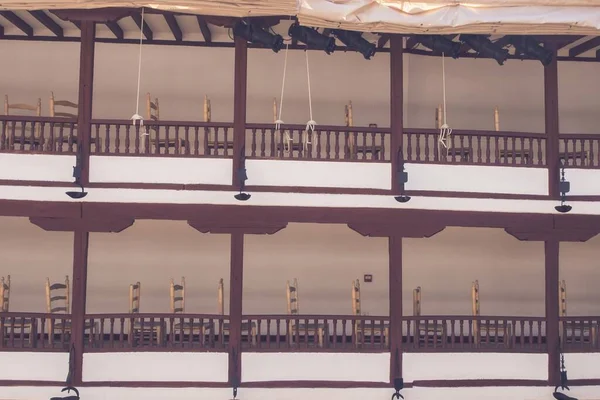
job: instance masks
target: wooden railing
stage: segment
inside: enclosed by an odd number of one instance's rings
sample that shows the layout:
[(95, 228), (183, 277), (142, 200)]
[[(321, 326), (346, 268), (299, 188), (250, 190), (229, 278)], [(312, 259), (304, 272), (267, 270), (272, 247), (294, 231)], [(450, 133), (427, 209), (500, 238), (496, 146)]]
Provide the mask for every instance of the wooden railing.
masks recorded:
[(76, 119), (41, 117), (11, 116), (0, 116), (0, 152), (23, 152), (32, 153), (71, 154), (77, 151), (77, 140)]
[(214, 123), (171, 121), (145, 121), (141, 127), (137, 121), (134, 126), (131, 120), (93, 120), (91, 135), (91, 153), (99, 155), (158, 156), (211, 157), (231, 158), (233, 154), (233, 123)]
[(185, 351), (222, 350), (227, 348), (229, 337), (229, 320), (227, 316), (219, 315), (187, 314), (174, 315), (170, 314), (99, 314), (86, 316), (85, 326), (93, 327), (93, 334), (89, 336), (85, 344), (89, 351), (128, 351), (139, 350), (143, 351), (164, 349)]
[(34, 349), (37, 351), (68, 351), (70, 345), (71, 335), (71, 315), (44, 314), (38, 313), (10, 313), (0, 313), (0, 351), (13, 350), (17, 350), (30, 351)]
[(571, 352), (581, 352), (600, 351), (600, 341), (599, 337), (600, 331), (600, 317), (560, 317), (560, 326), (561, 342), (564, 350)]
[(545, 151), (546, 141), (544, 134), (516, 132), (460, 130), (454, 129), (448, 138), (447, 147), (442, 146), (439, 140), (440, 130), (404, 128), (403, 158), (405, 162), (436, 163), (498, 165), (542, 167), (546, 165)]
[(559, 157), (563, 159), (566, 166), (581, 168), (600, 168), (600, 135), (596, 134), (564, 134), (560, 136), (559, 149)]

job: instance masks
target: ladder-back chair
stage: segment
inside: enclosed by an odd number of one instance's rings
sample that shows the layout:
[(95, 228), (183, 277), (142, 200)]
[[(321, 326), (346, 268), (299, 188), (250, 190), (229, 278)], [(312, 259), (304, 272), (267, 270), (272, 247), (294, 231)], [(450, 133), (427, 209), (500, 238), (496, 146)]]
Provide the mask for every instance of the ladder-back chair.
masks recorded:
[[(208, 155), (216, 155), (219, 151), (223, 151), (226, 154), (230, 154), (234, 147), (232, 139), (228, 139), (226, 144), (224, 140), (220, 140), (218, 136), (218, 128), (214, 127), (207, 127), (204, 128), (206, 137), (205, 142), (205, 153)], [(212, 122), (212, 109), (210, 99), (205, 94), (204, 98), (203, 109), (203, 114), (204, 122), (208, 123)]]
[[(175, 283), (173, 278), (171, 278), (170, 285), (170, 309), (172, 314), (185, 314), (185, 277), (182, 277), (180, 285)], [(193, 320), (187, 321), (179, 319), (176, 318), (172, 326), (174, 333), (180, 335), (181, 340), (183, 341), (183, 337), (186, 333), (186, 332), (193, 336), (198, 333), (201, 343), (204, 343), (205, 337), (205, 332), (211, 324), (203, 323), (202, 325), (193, 323)]]
[[(346, 132), (346, 147), (348, 158), (356, 159), (360, 156), (362, 158), (367, 158), (367, 156), (371, 154), (371, 158), (376, 160), (380, 158), (383, 148), (381, 144), (375, 144), (375, 135), (371, 135), (371, 139), (372, 143), (367, 143), (368, 132), (362, 132), (358, 133), (354, 132)], [(349, 101), (349, 103), (345, 105), (345, 126), (349, 128), (354, 127), (353, 114), (353, 108), (352, 101)], [(357, 138), (362, 133), (362, 139)], [(356, 143), (361, 142), (363, 143)]]
[[(242, 321), (241, 330), (241, 335), (246, 336), (248, 343), (251, 343), (252, 345), (256, 345), (257, 339), (257, 327), (256, 322)], [(225, 314), (224, 299), (224, 280), (221, 278), (218, 285), (218, 312), (221, 316)], [(230, 330), (230, 322), (223, 322), (223, 333), (228, 335)]]
[(143, 320), (143, 318), (135, 317), (134, 314), (140, 314), (141, 298), (141, 284), (139, 281), (134, 284), (130, 284), (129, 289), (129, 312), (132, 316), (129, 322), (129, 333), (131, 336), (131, 343), (143, 342), (148, 337), (150, 342), (156, 339), (157, 344), (161, 344), (163, 340), (164, 329), (163, 324), (159, 321), (152, 320), (148, 321)]
[(6, 278), (4, 277), (0, 278), (0, 312), (9, 312), (10, 290), (10, 274)]
[[(69, 277), (66, 275), (64, 283), (51, 283), (48, 277), (46, 280), (45, 287), (46, 297), (46, 310), (48, 314), (70, 314), (70, 286)], [(70, 320), (64, 319), (57, 320), (47, 319), (47, 331), (49, 336), (58, 333), (67, 334), (71, 334), (71, 324)]]
[[(13, 337), (28, 336), (30, 344), (33, 345), (35, 337), (34, 321), (32, 318), (24, 317), (11, 317), (10, 319), (4, 321), (4, 330), (1, 334), (0, 341), (10, 336), (12, 331)], [(9, 313), (11, 286), (11, 278), (9, 274), (5, 277), (0, 278), (0, 313)]]
[[(288, 327), (288, 339), (290, 344), (293, 344), (297, 335), (299, 340), (306, 336), (312, 336), (317, 342), (319, 347), (323, 347), (324, 342), (325, 330), (324, 324), (318, 323), (309, 323), (303, 322), (300, 318), (296, 319), (293, 318), (289, 320)], [(299, 304), (298, 281), (295, 277), (292, 283), (288, 280), (286, 285), (287, 299), (287, 310), (289, 316), (296, 317), (300, 317)]]
[[(415, 340), (418, 340), (418, 343), (421, 343), (421, 340), (427, 340), (431, 339), (435, 341), (440, 341), (445, 344), (447, 336), (446, 325), (443, 321), (442, 324), (438, 324), (434, 321), (433, 323), (419, 319), (414, 321), (416, 334)], [(422, 301), (422, 288), (419, 286), (413, 290), (413, 316), (419, 317), (423, 314), (421, 313)]]
[(160, 126), (152, 124), (160, 121), (160, 107), (158, 98), (152, 99), (151, 94), (147, 92), (146, 99), (146, 118), (149, 126), (146, 127), (149, 135), (149, 146), (157, 146), (157, 152), (160, 152), (160, 148), (164, 148), (167, 154), (169, 148), (184, 148), (186, 144), (185, 140), (180, 138), (181, 139), (171, 138), (167, 139), (166, 136), (168, 132), (168, 127), (164, 127), (165, 131), (163, 135), (161, 135), (161, 130)]
[[(24, 130), (22, 124), (18, 122), (14, 122), (14, 136), (12, 133), (11, 135), (13, 123), (8, 123), (2, 124), (4, 130), (3, 134), (6, 139), (7, 144), (10, 149), (14, 148), (14, 143), (23, 143), (24, 145), (28, 145), (32, 148), (36, 148), (40, 146), (42, 142), (41, 133), (41, 124), (36, 122), (32, 124), (26, 123)], [(18, 103), (10, 103), (8, 95), (5, 95), (4, 108), (5, 115), (13, 115), (11, 111), (15, 110), (20, 113), (26, 113), (30, 116), (41, 117), (41, 98), (38, 98), (36, 103), (32, 104)], [(33, 124), (33, 133), (31, 128)]]
[[(54, 92), (51, 92), (49, 103), (50, 117), (55, 118), (68, 118), (77, 120), (78, 116), (78, 104), (67, 100), (56, 100), (54, 96)], [(77, 144), (77, 125), (75, 124), (69, 134), (71, 135), (66, 139), (71, 143)], [(69, 124), (54, 124), (54, 128), (58, 129), (60, 134), (60, 129), (64, 129)], [(63, 137), (57, 139), (57, 135), (56, 132), (53, 136), (55, 142), (62, 146)], [(68, 111), (72, 111), (73, 108), (75, 113)]]
[(175, 284), (174, 280), (175, 279), (171, 278), (170, 287), (170, 308), (172, 314), (183, 313), (185, 312), (185, 278), (182, 276), (180, 284)]
[[(356, 340), (357, 344), (362, 344), (366, 343), (366, 337), (377, 337), (381, 338), (383, 336), (384, 343), (387, 346), (389, 342), (389, 324), (384, 322), (383, 326), (377, 325), (369, 325), (367, 321), (361, 320), (356, 320), (355, 323)], [(358, 316), (362, 315), (361, 312), (361, 292), (359, 279), (352, 281), (351, 296), (352, 294), (352, 309), (353, 315)]]
[[(560, 320), (559, 325), (561, 341), (564, 344), (576, 342), (590, 342), (593, 346), (596, 342), (598, 337), (598, 325), (584, 326), (573, 321), (568, 321)], [(565, 280), (561, 280), (559, 286), (559, 317), (567, 317), (567, 289)]]
[[(507, 347), (511, 346), (512, 342), (512, 324), (509, 322), (505, 322), (501, 325), (495, 324), (489, 324), (485, 325), (481, 324), (479, 320), (473, 320), (473, 332), (474, 342), (478, 347), (481, 343), (481, 339), (482, 335), (489, 338), (493, 337), (498, 339), (502, 339), (504, 346)], [(478, 280), (475, 280), (472, 284), (472, 308), (474, 316), (479, 317), (480, 315), (480, 293)]]

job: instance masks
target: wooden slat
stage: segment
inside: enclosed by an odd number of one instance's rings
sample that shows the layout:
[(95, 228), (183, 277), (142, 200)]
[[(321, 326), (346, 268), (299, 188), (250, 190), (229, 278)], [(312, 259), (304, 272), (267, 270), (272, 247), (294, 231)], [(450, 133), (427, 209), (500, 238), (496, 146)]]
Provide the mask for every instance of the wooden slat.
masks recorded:
[(0, 11), (0, 15), (1, 15), (11, 23), (26, 34), (28, 36), (33, 36), (33, 28), (22, 19), (15, 14), (14, 12), (10, 11)]
[(172, 14), (167, 13), (163, 15), (176, 41), (181, 42), (183, 39), (183, 34), (180, 27), (179, 26), (175, 16)]
[(106, 25), (111, 31), (115, 36), (118, 39), (122, 40), (124, 37), (124, 33), (122, 29), (119, 25), (117, 21), (111, 21), (106, 23)]
[(144, 20), (143, 28), (142, 25), (141, 14), (133, 14), (132, 18), (138, 27), (138, 29), (142, 29), (144, 35), (146, 39), (150, 41), (153, 40), (153, 33), (146, 20)]
[(382, 34), (379, 39), (378, 42), (377, 47), (380, 48), (384, 48), (390, 38), (390, 34)]
[(210, 29), (207, 22), (206, 21), (203, 16), (197, 16), (197, 20), (202, 34), (206, 43), (211, 43), (212, 41), (212, 37)]
[(36, 10), (32, 11), (28, 12), (56, 36), (61, 38), (64, 37), (63, 28), (59, 25), (42, 10)]
[(571, 57), (575, 57), (585, 52), (593, 49), (596, 47), (600, 46), (600, 37), (596, 37), (592, 39), (591, 39), (571, 48), (569, 51), (569, 56)]

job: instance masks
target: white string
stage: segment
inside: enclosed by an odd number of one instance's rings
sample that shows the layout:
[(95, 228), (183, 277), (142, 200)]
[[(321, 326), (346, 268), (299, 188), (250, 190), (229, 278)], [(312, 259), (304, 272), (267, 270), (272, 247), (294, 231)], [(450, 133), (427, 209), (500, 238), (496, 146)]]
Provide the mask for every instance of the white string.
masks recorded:
[(443, 125), (446, 125), (446, 90), (445, 69), (445, 53), (442, 53), (442, 70), (443, 90)]
[(287, 64), (289, 45), (289, 43), (287, 43), (285, 52), (284, 65), (282, 83), (281, 94), (280, 98), (279, 113), (278, 119), (275, 122), (277, 131), (282, 126), (280, 125), (285, 123), (281, 120), (282, 117), (283, 101), (285, 84), (286, 78)]
[(310, 75), (308, 55), (308, 50), (305, 50), (306, 63), (307, 73), (308, 95), (309, 105), (309, 116), (310, 120), (307, 122), (305, 130), (305, 136), (303, 139), (303, 143), (306, 150), (306, 145), (311, 144), (309, 137), (309, 133), (314, 131), (316, 123), (313, 119), (312, 106), (311, 86), (310, 79)]
[(452, 129), (447, 125), (446, 114), (446, 90), (445, 67), (445, 53), (442, 53), (442, 72), (443, 94), (443, 124), (440, 128), (440, 133), (438, 139), (438, 144), (442, 147), (447, 151), (449, 147), (448, 139), (452, 132)]
[[(136, 106), (136, 113), (131, 117), (132, 121), (132, 125), (136, 126), (135, 125), (136, 121), (140, 121), (140, 126), (143, 126), (143, 117), (139, 113), (140, 92), (141, 82), (142, 53), (143, 36), (144, 18), (144, 9), (142, 6), (141, 16), (140, 37), (139, 46), (138, 69), (137, 89)], [(142, 135), (148, 135), (145, 129)]]

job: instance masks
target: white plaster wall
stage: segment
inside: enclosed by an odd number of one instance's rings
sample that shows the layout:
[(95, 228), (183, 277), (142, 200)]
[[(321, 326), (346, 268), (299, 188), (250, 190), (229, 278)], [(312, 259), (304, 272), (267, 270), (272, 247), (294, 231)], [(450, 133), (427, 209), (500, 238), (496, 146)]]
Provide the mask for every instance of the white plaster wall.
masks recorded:
[(548, 367), (547, 354), (489, 353), (403, 353), (403, 369), (405, 383), (420, 380), (450, 380), (473, 379), (520, 379), (543, 380), (547, 379)]
[(289, 353), (242, 353), (242, 382), (279, 381), (295, 381), (299, 380), (318, 381), (352, 381), (375, 382), (389, 382), (390, 353), (384, 353)]
[(565, 355), (565, 364), (568, 374), (569, 379), (598, 379), (598, 375), (600, 375), (598, 366), (600, 365), (600, 353), (569, 353)]
[(600, 195), (600, 170), (596, 169), (582, 169), (570, 168), (565, 171), (565, 179), (571, 183), (570, 187), (570, 191), (566, 196), (589, 195)]
[(324, 187), (347, 188), (391, 189), (391, 163), (326, 162), (322, 161), (266, 160), (247, 160), (246, 165), (248, 177), (247, 185), (298, 187)]
[(548, 195), (548, 173), (546, 168), (526, 168), (483, 166), (451, 165), (425, 164), (412, 164), (406, 163), (405, 168), (409, 175), (409, 179), (406, 185), (406, 190), (462, 192), (543, 195)]
[(186, 353), (138, 352), (134, 353), (84, 353), (83, 378), (84, 382), (135, 381), (144, 381), (167, 382), (171, 381), (188, 382), (226, 382), (228, 378), (228, 354), (204, 352)]
[[(68, 373), (68, 367), (69, 353), (33, 352), (0, 352), (0, 380), (28, 380), (55, 381), (64, 381)], [(0, 388), (0, 398), (2, 398), (2, 391)]]
[[(490, 387), (468, 388), (420, 388), (402, 389), (403, 396), (408, 400), (429, 400), (450, 399), (473, 400), (502, 400), (511, 399), (534, 400), (551, 399), (553, 388), (547, 387)], [(232, 399), (232, 390), (225, 388), (128, 388), (106, 387), (92, 387), (80, 389), (81, 398), (88, 400), (163, 400)], [(386, 389), (371, 389), (365, 388), (343, 389), (285, 389), (239, 388), (237, 399), (250, 400), (329, 400), (333, 399), (356, 400), (372, 399), (377, 400), (388, 400), (393, 392), (392, 388)], [(0, 400), (45, 400), (54, 396), (64, 396), (57, 387), (2, 387), (0, 394)], [(587, 386), (585, 387), (572, 387), (570, 395), (583, 400), (591, 400), (600, 398), (600, 386)]]
[(67, 182), (72, 181), (73, 166), (75, 165), (75, 156), (67, 155), (50, 155), (28, 154), (12, 154), (2, 153), (0, 156), (0, 180), (46, 181), (59, 182)]
[(90, 182), (147, 183), (202, 184), (227, 185), (231, 184), (233, 164), (231, 159), (182, 158), (170, 157), (137, 157), (91, 156), (90, 163)]

